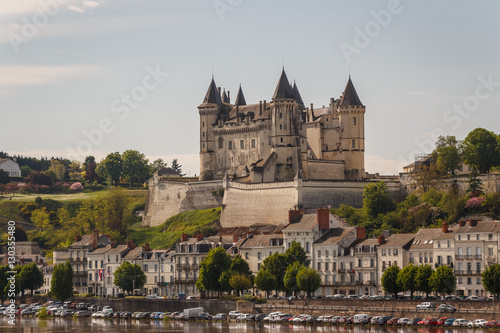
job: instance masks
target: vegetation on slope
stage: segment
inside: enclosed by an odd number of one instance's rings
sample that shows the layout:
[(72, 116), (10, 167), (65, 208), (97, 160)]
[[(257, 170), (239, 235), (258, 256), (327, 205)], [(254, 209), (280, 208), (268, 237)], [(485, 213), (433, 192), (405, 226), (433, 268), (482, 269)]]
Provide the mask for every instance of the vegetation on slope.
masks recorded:
[(204, 210), (196, 210), (178, 214), (170, 218), (164, 223), (156, 227), (146, 228), (137, 228), (134, 226), (129, 229), (129, 237), (137, 244), (141, 246), (148, 242), (152, 248), (162, 249), (174, 248), (176, 242), (178, 242), (182, 233), (184, 233), (190, 236), (201, 233), (206, 236), (215, 235), (217, 231), (214, 226), (220, 219), (221, 207)]

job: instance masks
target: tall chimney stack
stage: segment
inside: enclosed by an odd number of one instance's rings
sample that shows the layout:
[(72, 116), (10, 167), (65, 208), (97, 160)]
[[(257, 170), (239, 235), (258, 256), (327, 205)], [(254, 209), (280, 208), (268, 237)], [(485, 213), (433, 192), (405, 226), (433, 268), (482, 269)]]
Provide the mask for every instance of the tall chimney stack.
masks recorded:
[(328, 230), (330, 229), (329, 220), (329, 209), (327, 208), (318, 208), (317, 211), (317, 221), (319, 230)]
[(447, 233), (448, 231), (448, 227), (449, 229), (448, 223), (445, 221), (443, 221), (442, 226), (442, 233)]
[(96, 249), (98, 245), (99, 232), (95, 229), (93, 231), (92, 229), (91, 235), (92, 249)]

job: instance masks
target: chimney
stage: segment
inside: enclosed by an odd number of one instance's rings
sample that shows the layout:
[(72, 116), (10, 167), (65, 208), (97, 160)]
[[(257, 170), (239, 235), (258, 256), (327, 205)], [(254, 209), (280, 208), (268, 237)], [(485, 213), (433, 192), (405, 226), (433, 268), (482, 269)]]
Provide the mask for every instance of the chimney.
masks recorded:
[(38, 255), (36, 255), (35, 258), (35, 263), (38, 263)]
[(132, 249), (134, 249), (136, 247), (135, 243), (131, 240), (127, 242), (127, 248)]
[(233, 234), (233, 243), (234, 243), (238, 242), (239, 238), (238, 234)]
[(99, 232), (98, 231), (94, 229), (93, 231), (92, 229), (91, 235), (92, 249), (96, 249), (98, 245)]
[(469, 226), (472, 227), (476, 226), (478, 221), (478, 220), (475, 219), (471, 219), (469, 222)]
[(41, 257), (39, 261), (41, 265), (42, 263), (43, 265), (43, 261), (44, 262), (42, 258)]
[(310, 104), (311, 113), (312, 115), (314, 111), (313, 107), (313, 103)]
[(317, 211), (317, 221), (319, 229), (320, 230), (328, 230), (330, 229), (329, 220), (329, 209), (327, 208), (318, 208)]
[(385, 242), (385, 238), (384, 235), (380, 235), (378, 238), (378, 243), (379, 245)]
[(76, 235), (75, 238), (75, 242), (77, 242), (81, 241), (81, 236), (80, 235)]
[(262, 115), (262, 101), (259, 101), (259, 115)]
[(196, 235), (197, 241), (199, 241), (203, 240), (204, 236), (202, 233), (200, 233)]
[(116, 248), (118, 244), (117, 241), (112, 241), (110, 242), (111, 248)]
[(263, 111), (265, 112), (267, 108), (267, 103), (265, 99), (263, 102)]
[(181, 241), (183, 242), (188, 240), (188, 236), (184, 233), (182, 233), (181, 236)]
[(222, 234), (219, 239), (219, 242), (222, 243), (223, 239)]
[(299, 209), (290, 209), (288, 213), (288, 217), (289, 223), (293, 223), (291, 222), (298, 216), (304, 215), (303, 214), (303, 212)]
[(366, 230), (364, 226), (356, 226), (357, 235), (357, 239), (365, 239), (366, 237)]
[(459, 220), (459, 226), (461, 227), (465, 226), (466, 222), (465, 220), (461, 220), (460, 222)]
[(145, 243), (145, 247), (144, 245), (145, 249), (145, 251), (150, 251), (150, 244), (149, 243)]
[(448, 231), (448, 227), (449, 227), (447, 222), (445, 221), (443, 221), (442, 228), (442, 233), (447, 233)]

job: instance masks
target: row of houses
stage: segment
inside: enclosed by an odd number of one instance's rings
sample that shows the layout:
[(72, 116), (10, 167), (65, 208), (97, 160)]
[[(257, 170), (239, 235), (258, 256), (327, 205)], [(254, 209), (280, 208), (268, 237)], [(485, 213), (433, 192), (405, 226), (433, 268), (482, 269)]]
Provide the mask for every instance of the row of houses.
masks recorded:
[[(487, 296), (481, 284), (481, 274), (491, 263), (498, 263), (500, 221), (463, 221), (451, 226), (444, 222), (442, 228), (421, 229), (415, 234), (390, 234), (386, 231), (377, 238), (366, 238), (364, 227), (350, 226), (325, 208), (317, 210), (314, 214), (307, 214), (302, 210), (293, 209), (289, 211), (288, 225), (274, 233), (252, 233), (224, 235), (205, 237), (200, 234), (190, 237), (184, 234), (174, 250), (166, 249), (151, 249), (149, 245), (137, 246), (131, 242), (122, 246), (95, 231), (91, 234), (76, 238), (74, 243), (67, 248), (54, 251), (54, 265), (70, 259), (74, 270), (74, 288), (80, 293), (94, 293), (104, 296), (115, 296), (122, 291), (113, 284), (115, 270), (125, 261), (140, 265), (148, 279), (141, 293), (174, 297), (180, 294), (199, 295), (196, 284), (199, 274), (200, 264), (212, 248), (223, 247), (231, 257), (239, 255), (248, 262), (252, 272), (256, 274), (266, 258), (272, 254), (285, 252), (294, 241), (300, 243), (311, 261), (311, 266), (321, 274), (321, 285), (315, 294), (320, 295), (342, 294), (373, 295), (384, 294), (380, 285), (381, 276), (389, 266), (396, 265), (403, 267), (409, 264), (438, 266), (447, 265), (453, 268), (457, 278), (457, 295)], [(43, 289), (50, 289), (51, 270), (49, 265), (46, 269), (46, 284)]]

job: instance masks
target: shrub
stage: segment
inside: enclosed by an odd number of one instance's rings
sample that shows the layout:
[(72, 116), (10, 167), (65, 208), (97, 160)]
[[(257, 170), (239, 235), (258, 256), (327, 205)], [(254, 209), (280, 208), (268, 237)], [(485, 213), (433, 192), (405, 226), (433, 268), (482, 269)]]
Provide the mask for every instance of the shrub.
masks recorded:
[(48, 315), (45, 307), (44, 307), (39, 311), (38, 316), (38, 318), (41, 319), (47, 319), (48, 317)]
[(484, 203), (485, 199), (484, 197), (473, 197), (466, 202), (466, 208), (472, 210), (473, 210), (479, 207)]
[(73, 183), (70, 187), (71, 190), (76, 191), (83, 191), (84, 189), (83, 185), (79, 182), (74, 182), (76, 183)]

